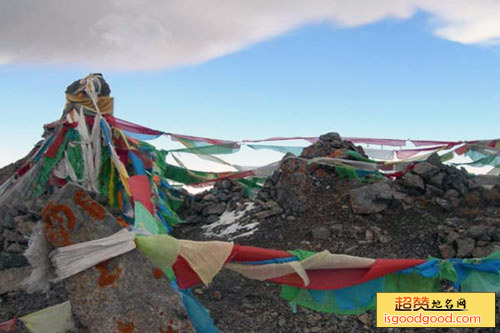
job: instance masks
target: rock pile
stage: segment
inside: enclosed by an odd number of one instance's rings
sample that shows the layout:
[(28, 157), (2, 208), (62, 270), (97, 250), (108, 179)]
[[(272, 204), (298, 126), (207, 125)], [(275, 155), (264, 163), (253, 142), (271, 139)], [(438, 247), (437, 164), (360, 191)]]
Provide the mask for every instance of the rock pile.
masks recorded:
[(30, 236), (43, 208), (44, 202), (44, 198), (39, 198), (26, 201), (15, 201), (3, 206), (0, 213), (0, 295), (13, 292), (19, 291), (21, 288), (20, 282), (30, 275), (31, 269), (27, 260), (23, 253), (27, 249)]
[(438, 226), (438, 234), (440, 243), (439, 248), (440, 253), (443, 258), (451, 258), (455, 257), (462, 258), (479, 258), (484, 257), (496, 251), (500, 250), (500, 218), (480, 217), (471, 220), (464, 218), (453, 217), (445, 220), (444, 223)]
[(350, 155), (346, 154), (347, 150), (354, 151), (360, 154), (365, 157), (367, 157), (364, 152), (363, 148), (359, 146), (355, 146), (352, 142), (343, 140), (338, 133), (332, 132), (320, 136), (317, 142), (305, 148), (300, 156), (307, 159), (310, 159), (316, 157), (332, 157), (346, 159), (351, 159)]
[(186, 196), (184, 208), (179, 212), (184, 221), (189, 224), (209, 224), (217, 221), (222, 214), (227, 210), (232, 211), (241, 207), (247, 202), (249, 202), (249, 198), (243, 186), (237, 182), (226, 179), (221, 181), (216, 182), (211, 190), (200, 193), (193, 196)]
[(478, 187), (465, 169), (458, 169), (454, 167), (443, 164), (437, 154), (433, 154), (425, 161), (416, 163), (410, 171), (406, 173), (401, 181), (397, 182), (402, 186), (404, 191), (412, 195), (424, 195), (429, 198), (435, 198), (437, 197), (446, 199), (452, 207), (456, 207), (458, 203), (458, 199), (466, 195), (469, 191)]
[[(486, 190), (479, 188), (465, 171), (441, 164), (438, 155), (433, 155), (426, 161), (417, 163), (399, 179), (368, 179), (364, 181), (339, 177), (333, 165), (308, 163), (311, 158), (326, 157), (353, 160), (350, 150), (366, 158), (363, 149), (341, 139), (335, 132), (320, 136), (319, 141), (304, 150), (301, 156), (286, 155), (273, 175), (266, 180), (262, 189), (251, 197), (241, 183), (228, 179), (217, 182), (210, 191), (186, 197), (185, 205), (179, 213), (186, 223), (174, 229), (174, 237), (198, 240), (216, 239), (234, 240), (234, 233), (220, 232), (235, 227), (225, 221), (232, 216), (237, 222), (241, 232), (236, 240), (240, 244), (282, 249), (329, 250), (334, 253), (373, 257), (406, 258), (424, 258), (429, 255), (447, 258), (454, 257), (468, 258), (485, 256), (500, 248), (500, 220), (497, 216), (500, 199), (500, 189)], [(137, 288), (128, 275), (129, 266), (142, 261), (141, 256), (110, 262), (102, 269), (112, 275), (120, 270), (123, 286), (100, 290), (96, 285), (100, 272), (98, 268), (90, 270), (77, 279), (70, 280), (51, 289), (48, 297), (44, 294), (29, 295), (19, 289), (20, 270), (26, 275), (32, 270), (21, 253), (26, 249), (31, 231), (47, 202), (48, 196), (34, 200), (12, 203), (0, 210), (0, 322), (69, 299), (66, 289), (71, 291), (76, 313), (84, 319), (86, 326), (92, 325), (91, 310), (86, 304), (99, 304), (85, 298), (97, 296), (120, 299), (127, 294), (124, 287)], [(286, 303), (280, 300), (276, 285), (250, 280), (222, 271), (209, 288), (201, 287), (194, 291), (209, 309), (221, 331), (230, 332), (241, 331), (242, 324), (249, 331), (269, 331), (284, 332), (295, 331), (314, 332), (336, 328), (343, 331), (357, 331), (375, 327), (373, 313), (356, 316), (340, 316), (319, 314), (305, 309), (298, 309), (298, 313), (292, 315)], [(148, 276), (143, 285), (155, 284), (159, 295), (169, 289), (162, 281), (150, 281), (152, 267), (145, 265), (141, 275)], [(103, 226), (99, 238), (119, 227), (109, 222), (96, 221)], [(55, 195), (60, 202), (70, 205), (72, 194)], [(139, 319), (134, 327), (147, 328), (147, 320)], [(116, 319), (125, 323), (125, 313), (120, 310)], [(85, 241), (75, 232), (75, 241)], [(110, 320), (105, 323), (110, 327), (116, 322)], [(91, 223), (88, 227), (95, 231), (97, 227)], [(113, 218), (106, 213), (106, 221)]]
[[(264, 200), (275, 199), (289, 216), (305, 216), (311, 209), (316, 210), (316, 207), (310, 207), (308, 197), (313, 191), (313, 187), (320, 187), (327, 191), (331, 191), (334, 187), (342, 186), (342, 183), (337, 176), (334, 166), (322, 164), (308, 163), (308, 160), (318, 157), (325, 157), (336, 158), (346, 160), (355, 160), (348, 152), (354, 152), (364, 158), (368, 158), (365, 154), (362, 147), (356, 146), (352, 143), (347, 141), (343, 141), (338, 133), (329, 133), (320, 136), (318, 141), (314, 144), (304, 149), (300, 157), (296, 157), (290, 154), (286, 155), (283, 159), (278, 170), (272, 176), (268, 178), (257, 198)], [(361, 185), (356, 181), (351, 181), (349, 187), (355, 187)]]
[(202, 225), (202, 233), (193, 236), (192, 239), (204, 239), (204, 236), (215, 237), (230, 237), (231, 240), (245, 235), (251, 234), (261, 220), (279, 215), (283, 212), (277, 202), (267, 197), (264, 201), (259, 192), (256, 198), (250, 198), (246, 190), (241, 184), (236, 181), (226, 179), (215, 183), (213, 188), (207, 191), (191, 196), (187, 196), (184, 207), (180, 212), (180, 216), (184, 219), (186, 224), (182, 229), (198, 228)]
[(459, 169), (443, 164), (437, 154), (433, 154), (425, 161), (416, 163), (405, 173), (403, 177), (394, 181), (388, 181), (375, 183), (351, 190), (350, 193), (351, 205), (354, 212), (358, 214), (367, 214), (378, 213), (388, 208), (390, 204), (397, 200), (396, 205), (400, 204), (406, 209), (416, 204), (415, 197), (422, 197), (445, 210), (450, 211), (458, 207), (460, 203), (470, 191), (479, 190), (479, 187), (469, 175), (465, 169)]
[[(0, 322), (45, 308), (66, 301), (68, 297), (61, 283), (53, 285), (51, 289), (46, 292), (27, 293), (23, 287), (22, 282), (31, 275), (32, 268), (23, 253), (28, 247), (29, 240), (36, 223), (41, 217), (41, 213), (47, 202), (47, 197), (41, 197), (25, 201), (18, 200), (5, 203), (0, 209)], [(18, 328), (20, 332), (28, 332), (20, 326)]]

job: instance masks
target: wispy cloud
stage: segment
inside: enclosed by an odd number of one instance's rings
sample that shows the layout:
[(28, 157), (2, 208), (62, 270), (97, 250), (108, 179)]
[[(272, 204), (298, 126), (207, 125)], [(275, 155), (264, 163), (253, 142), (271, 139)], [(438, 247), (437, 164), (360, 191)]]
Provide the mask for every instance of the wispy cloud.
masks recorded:
[(374, 22), (388, 17), (406, 19), (413, 15), (419, 10), (429, 13), (438, 24), (434, 26), (433, 33), (442, 38), (469, 44), (494, 44), (500, 42), (500, 0), (351, 0), (347, 1), (333, 0), (306, 1), (302, 0), (187, 0), (177, 1), (155, 0), (94, 0), (78, 1), (56, 0), (1, 0), (0, 5), (0, 63), (70, 63), (79, 64), (90, 68), (130, 70), (155, 69), (198, 63), (236, 51), (257, 42), (271, 38), (296, 27), (316, 22), (331, 22), (338, 27), (354, 27)]

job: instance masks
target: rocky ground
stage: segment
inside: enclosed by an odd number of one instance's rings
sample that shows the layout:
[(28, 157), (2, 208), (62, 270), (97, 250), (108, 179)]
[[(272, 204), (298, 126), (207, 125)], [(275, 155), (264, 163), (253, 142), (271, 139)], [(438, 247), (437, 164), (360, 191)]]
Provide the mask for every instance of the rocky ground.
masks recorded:
[[(327, 250), (331, 252), (370, 257), (403, 258), (425, 258), (430, 255), (438, 257), (482, 257), (500, 248), (500, 188), (485, 189), (476, 185), (473, 179), (463, 170), (444, 165), (433, 155), (428, 161), (418, 163), (400, 179), (370, 179), (364, 182), (354, 179), (341, 179), (333, 166), (307, 162), (316, 157), (353, 158), (345, 152), (352, 149), (364, 157), (363, 149), (341, 139), (336, 133), (321, 136), (317, 143), (305, 149), (301, 157), (286, 155), (280, 167), (266, 182), (262, 190), (250, 197), (239, 183), (228, 180), (219, 182), (209, 191), (188, 197), (180, 214), (187, 222), (173, 232), (175, 237), (196, 240), (232, 240), (241, 244), (288, 250), (288, 249)], [(279, 297), (280, 286), (271, 283), (249, 280), (231, 271), (223, 270), (209, 287), (198, 287), (194, 291), (210, 312), (221, 332), (355, 332), (376, 330), (374, 313), (352, 316), (328, 315), (300, 308), (294, 314), (287, 302)], [(0, 322), (61, 302), (69, 297), (61, 286), (56, 286), (47, 294), (29, 295), (19, 289), (19, 276), (29, 273), (30, 267), (21, 253), (26, 249), (30, 233), (48, 199), (43, 197), (34, 200), (18, 202), (0, 210)], [(468, 331), (494, 332), (495, 328)], [(464, 331), (445, 328), (444, 332)], [(497, 313), (500, 302), (497, 297)]]
[[(212, 190), (196, 195), (182, 214), (191, 223), (176, 230), (175, 236), (179, 238), (206, 240), (220, 239), (233, 240), (241, 244), (280, 249), (328, 250), (333, 253), (341, 253), (360, 256), (394, 258), (459, 257), (464, 258), (485, 256), (500, 248), (500, 188), (487, 189), (478, 187), (466, 172), (443, 164), (433, 155), (428, 161), (416, 164), (403, 178), (395, 180), (374, 180), (364, 184), (357, 180), (339, 179), (332, 167), (306, 163), (309, 158), (331, 155), (336, 150), (354, 149), (350, 144), (339, 140), (331, 134), (305, 150), (301, 157), (286, 156), (280, 167), (252, 200), (244, 196), (239, 184), (226, 180), (216, 184)], [(285, 300), (279, 299), (279, 285), (245, 279), (233, 272), (222, 271), (209, 288), (197, 288), (201, 300), (211, 311), (222, 332), (237, 332), (239, 327), (246, 327), (248, 332), (354, 332), (375, 330), (375, 313), (369, 313), (359, 316), (340, 316), (323, 314), (300, 308), (294, 314)], [(209, 227), (228, 217), (233, 217), (239, 228), (232, 234), (206, 232)], [(494, 328), (475, 331), (494, 332)], [(244, 212), (230, 215), (228, 211)], [(442, 331), (456, 332), (456, 328)], [(251, 202), (253, 209), (247, 209)], [(500, 304), (497, 300), (497, 313)]]

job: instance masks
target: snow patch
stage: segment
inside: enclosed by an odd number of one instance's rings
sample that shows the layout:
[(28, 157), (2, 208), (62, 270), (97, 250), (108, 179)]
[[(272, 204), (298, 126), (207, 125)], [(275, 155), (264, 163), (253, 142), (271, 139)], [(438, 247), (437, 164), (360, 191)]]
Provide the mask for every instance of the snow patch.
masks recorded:
[(244, 210), (225, 211), (218, 220), (208, 225), (201, 226), (205, 236), (211, 236), (227, 238), (229, 240), (233, 240), (237, 238), (250, 236), (257, 230), (258, 222), (251, 222), (251, 223), (239, 220), (247, 213), (255, 208), (254, 203), (248, 203)]

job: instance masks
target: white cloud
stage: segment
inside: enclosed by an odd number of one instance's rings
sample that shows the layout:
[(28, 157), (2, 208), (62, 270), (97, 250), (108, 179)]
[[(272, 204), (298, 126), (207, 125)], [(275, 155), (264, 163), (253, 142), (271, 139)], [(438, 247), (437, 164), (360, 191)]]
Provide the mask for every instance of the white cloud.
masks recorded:
[(371, 23), (388, 17), (407, 19), (419, 10), (429, 12), (438, 23), (433, 33), (443, 38), (463, 43), (498, 43), (500, 38), (500, 26), (497, 22), (500, 15), (500, 0), (351, 0), (347, 1), (335, 0), (210, 0), (184, 0), (180, 1), (156, 0), (93, 0), (79, 1), (57, 0), (0, 0), (0, 63), (74, 63), (97, 69), (120, 69), (125, 70), (156, 69), (201, 62), (236, 51), (257, 42), (271, 38), (293, 28), (310, 23), (328, 21), (337, 26), (350, 27)]

